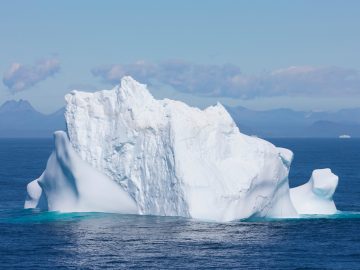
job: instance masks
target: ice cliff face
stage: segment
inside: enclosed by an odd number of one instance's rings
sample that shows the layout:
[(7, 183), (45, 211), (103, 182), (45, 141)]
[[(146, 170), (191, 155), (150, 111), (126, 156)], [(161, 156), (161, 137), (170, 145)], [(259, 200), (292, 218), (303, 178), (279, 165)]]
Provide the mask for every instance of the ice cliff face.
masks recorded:
[[(113, 89), (90, 93), (74, 91), (66, 96), (67, 105), (65, 114), (70, 142), (64, 133), (56, 133), (55, 138), (55, 153), (50, 157), (47, 168), (38, 181), (46, 195), (49, 210), (72, 211), (100, 211), (98, 205), (103, 199), (107, 202), (101, 206), (108, 212), (120, 212), (159, 215), (180, 216), (219, 221), (226, 221), (251, 217), (294, 217), (298, 215), (290, 198), (288, 179), (288, 175), (293, 153), (288, 149), (278, 148), (266, 141), (241, 134), (234, 122), (222, 105), (218, 104), (203, 110), (190, 107), (181, 102), (166, 99), (158, 100), (154, 99), (145, 86), (128, 77), (123, 77), (120, 86)], [(34, 205), (39, 194), (38, 186), (32, 183), (34, 194), (29, 197), (28, 205)], [(107, 201), (104, 197), (121, 197), (119, 201)], [(92, 188), (86, 187), (87, 180)], [(64, 155), (55, 154), (60, 152)]]

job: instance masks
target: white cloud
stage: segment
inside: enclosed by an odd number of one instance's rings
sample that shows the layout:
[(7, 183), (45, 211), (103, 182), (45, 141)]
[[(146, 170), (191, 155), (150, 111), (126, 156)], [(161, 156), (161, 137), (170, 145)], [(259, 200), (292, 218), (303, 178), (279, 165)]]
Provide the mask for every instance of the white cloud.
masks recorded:
[(357, 70), (333, 67), (294, 66), (254, 75), (243, 74), (238, 66), (228, 64), (226, 65), (202, 65), (181, 61), (169, 61), (156, 64), (140, 61), (132, 64), (104, 66), (92, 70), (93, 75), (100, 77), (106, 82), (117, 84), (124, 75), (130, 75), (141, 82), (150, 84), (154, 82), (162, 83), (168, 85), (181, 92), (190, 93), (199, 95), (248, 99), (259, 97), (290, 96), (306, 97), (311, 96), (315, 97), (344, 96), (360, 95), (360, 76)]
[(113, 84), (118, 84), (123, 76), (130, 75), (135, 77), (142, 82), (146, 82), (150, 79), (157, 76), (158, 66), (153, 64), (148, 63), (144, 61), (138, 61), (132, 64), (122, 65), (111, 65), (103, 66), (95, 68), (91, 71), (94, 76), (98, 76), (102, 78), (104, 82), (109, 82)]
[(9, 90), (13, 92), (17, 92), (25, 90), (44, 80), (60, 71), (60, 64), (58, 60), (54, 58), (48, 58), (43, 60), (39, 61), (33, 66), (28, 66), (18, 63), (12, 63), (9, 69), (5, 73), (3, 77), (3, 81), (4, 85), (8, 87)]

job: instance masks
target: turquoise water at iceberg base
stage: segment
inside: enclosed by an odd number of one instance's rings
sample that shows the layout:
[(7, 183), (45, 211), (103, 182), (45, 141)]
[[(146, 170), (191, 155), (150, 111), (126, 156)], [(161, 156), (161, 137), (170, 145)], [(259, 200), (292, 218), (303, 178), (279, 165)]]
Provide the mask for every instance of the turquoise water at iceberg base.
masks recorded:
[(294, 150), (295, 157), (290, 174), (290, 185), (294, 186), (307, 182), (313, 169), (329, 167), (340, 177), (339, 185), (334, 198), (338, 208), (342, 211), (332, 216), (305, 216), (300, 219), (278, 220), (262, 220), (256, 219), (226, 223), (213, 223), (175, 217), (136, 216), (99, 213), (72, 213), (64, 214), (22, 209), (25, 196), (26, 183), (39, 176), (45, 167), (46, 161), (52, 149), (52, 139), (1, 139), (0, 147), (0, 269), (97, 269), (104, 268), (115, 269), (128, 268), (163, 269), (181, 268), (204, 269), (215, 268), (226, 269), (360, 269), (360, 139), (270, 139), (274, 144)]

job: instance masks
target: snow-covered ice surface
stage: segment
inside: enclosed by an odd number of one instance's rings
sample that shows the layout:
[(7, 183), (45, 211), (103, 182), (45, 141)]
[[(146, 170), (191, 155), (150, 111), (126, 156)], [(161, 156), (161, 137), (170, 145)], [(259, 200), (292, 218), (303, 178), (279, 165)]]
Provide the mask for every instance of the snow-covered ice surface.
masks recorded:
[[(32, 207), (41, 196), (41, 187), (46, 196), (48, 209), (68, 212), (73, 211), (96, 211), (190, 217), (205, 220), (226, 221), (256, 217), (274, 217), (279, 218), (298, 217), (301, 202), (300, 198), (295, 204), (291, 201), (288, 180), (288, 175), (293, 155), (290, 150), (276, 147), (267, 141), (242, 134), (228, 113), (220, 103), (203, 110), (191, 107), (179, 101), (154, 99), (145, 86), (128, 77), (124, 77), (118, 87), (93, 93), (74, 91), (66, 96), (67, 105), (65, 115), (70, 143), (65, 132), (56, 132), (55, 137), (55, 151), (49, 159), (46, 170), (40, 178), (36, 180), (41, 186), (31, 183), (28, 187), (28, 198), (24, 207)], [(306, 193), (306, 199), (314, 192), (327, 190), (326, 174), (317, 185)], [(313, 210), (321, 213), (318, 203)], [(292, 189), (292, 194), (298, 194), (297, 189)], [(310, 198), (307, 203), (312, 204)]]

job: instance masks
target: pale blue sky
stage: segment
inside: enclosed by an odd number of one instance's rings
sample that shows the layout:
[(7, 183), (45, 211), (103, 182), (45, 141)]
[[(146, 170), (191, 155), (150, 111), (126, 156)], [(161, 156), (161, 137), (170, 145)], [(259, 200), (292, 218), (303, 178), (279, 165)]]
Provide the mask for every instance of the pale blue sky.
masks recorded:
[[(64, 94), (74, 87), (89, 90), (110, 88), (114, 81), (108, 77), (115, 65), (126, 73), (134, 72), (135, 77), (144, 67), (134, 63), (147, 63), (143, 80), (156, 81), (150, 88), (155, 96), (182, 99), (194, 105), (203, 106), (213, 103), (217, 100), (233, 105), (239, 104), (256, 109), (283, 107), (318, 110), (360, 106), (360, 52), (360, 1), (241, 1), (237, 0), (169, 1), (162, 0), (152, 1), (27, 1), (5, 0), (0, 2), (0, 72), (3, 81), (0, 85), (0, 104), (8, 99), (28, 99), (38, 109), (44, 112), (51, 112), (62, 106)], [(170, 66), (163, 64), (169, 61), (185, 63), (185, 69), (193, 71), (179, 75), (179, 65), (171, 65), (170, 78), (184, 79), (180, 85), (171, 84), (162, 73)], [(57, 67), (48, 72), (36, 67), (40, 60), (55, 59)], [(208, 83), (199, 81), (208, 70), (222, 75)], [(26, 67), (20, 73), (14, 74), (9, 71), (14, 62)], [(224, 64), (230, 64), (241, 70), (240, 79), (237, 72), (222, 68)], [(194, 78), (198, 80), (192, 87), (185, 87)], [(91, 71), (100, 67), (102, 71), (95, 76)], [(221, 79), (230, 81), (222, 84)]]

